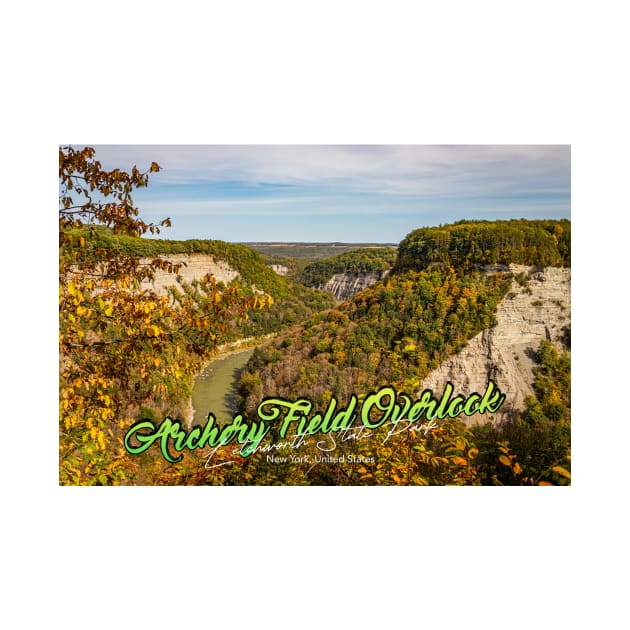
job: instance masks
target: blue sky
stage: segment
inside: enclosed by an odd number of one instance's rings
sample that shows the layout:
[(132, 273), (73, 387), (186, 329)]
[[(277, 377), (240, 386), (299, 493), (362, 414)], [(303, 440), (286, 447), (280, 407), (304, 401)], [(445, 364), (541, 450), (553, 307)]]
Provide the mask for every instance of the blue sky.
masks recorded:
[(146, 222), (171, 217), (173, 228), (162, 231), (161, 237), (175, 239), (203, 238), (241, 241), (399, 242), (409, 232), (418, 227), (452, 222), (461, 219), (570, 218), (570, 147), (566, 145), (446, 145), (186, 145), (96, 145), (96, 156), (106, 168), (146, 168), (154, 160), (164, 169), (150, 178), (149, 188), (137, 191), (134, 197)]

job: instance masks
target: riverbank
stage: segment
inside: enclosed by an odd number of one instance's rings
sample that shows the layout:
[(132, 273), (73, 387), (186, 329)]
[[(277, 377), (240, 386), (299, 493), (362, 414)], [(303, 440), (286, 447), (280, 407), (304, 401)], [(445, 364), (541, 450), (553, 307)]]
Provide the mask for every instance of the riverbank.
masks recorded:
[(278, 333), (272, 333), (259, 337), (250, 337), (241, 339), (223, 344), (218, 347), (218, 353), (206, 362), (204, 366), (211, 362), (243, 351), (249, 348), (256, 347), (262, 345), (269, 340), (275, 337)]
[(194, 380), (191, 397), (188, 402), (185, 419), (188, 425), (197, 424), (206, 421), (208, 413), (213, 413), (220, 422), (231, 418), (235, 410), (236, 394), (236, 387), (240, 373), (256, 348), (275, 336), (273, 333), (262, 337), (251, 337), (220, 345), (217, 355), (205, 362)]

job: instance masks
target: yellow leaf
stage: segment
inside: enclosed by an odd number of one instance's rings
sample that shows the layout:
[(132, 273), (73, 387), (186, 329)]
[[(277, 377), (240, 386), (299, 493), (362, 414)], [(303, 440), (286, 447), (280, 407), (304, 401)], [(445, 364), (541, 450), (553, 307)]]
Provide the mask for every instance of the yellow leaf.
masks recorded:
[(510, 459), (506, 456), (505, 455), (501, 455), (499, 458), (499, 462), (506, 466), (511, 467), (511, 463)]
[(571, 479), (571, 473), (564, 468), (560, 466), (555, 466), (551, 468), (551, 470), (564, 477), (568, 479)]
[(70, 295), (74, 296), (76, 292), (76, 286), (74, 282), (72, 281), (70, 281), (67, 288)]
[(555, 484), (545, 481), (539, 481), (537, 485), (542, 486), (552, 486)]
[(513, 466), (513, 470), (514, 474), (518, 474), (517, 475), (522, 473), (522, 469), (519, 463), (517, 461)]

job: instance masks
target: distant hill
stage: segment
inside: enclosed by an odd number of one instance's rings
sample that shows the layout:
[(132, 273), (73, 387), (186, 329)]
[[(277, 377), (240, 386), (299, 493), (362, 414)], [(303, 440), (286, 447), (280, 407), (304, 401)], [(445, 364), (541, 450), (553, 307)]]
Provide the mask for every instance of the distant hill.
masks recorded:
[(338, 242), (330, 243), (278, 242), (274, 243), (268, 242), (246, 242), (242, 244), (252, 248), (261, 253), (271, 256), (280, 256), (314, 261), (359, 249), (374, 248), (396, 248), (398, 244), (392, 243), (344, 243)]

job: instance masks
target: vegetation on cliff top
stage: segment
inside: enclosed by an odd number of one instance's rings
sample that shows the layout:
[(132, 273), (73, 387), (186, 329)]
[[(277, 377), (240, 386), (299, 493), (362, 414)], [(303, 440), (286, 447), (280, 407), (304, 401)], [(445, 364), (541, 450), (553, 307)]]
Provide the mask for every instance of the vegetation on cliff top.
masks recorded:
[(367, 248), (359, 249), (316, 261), (305, 266), (296, 275), (297, 280), (308, 286), (319, 287), (327, 282), (336, 273), (379, 273), (391, 268), (396, 260), (396, 248)]
[[(293, 325), (305, 320), (313, 313), (333, 306), (335, 302), (331, 295), (309, 288), (277, 274), (268, 267), (268, 263), (261, 254), (246, 246), (217, 240), (192, 239), (184, 241), (141, 238), (117, 234), (101, 225), (72, 231), (75, 237), (84, 236), (87, 255), (95, 256), (99, 251), (129, 257), (155, 258), (178, 254), (209, 254), (216, 260), (222, 260), (239, 273), (239, 278), (231, 282), (230, 286), (238, 288), (241, 294), (253, 299), (260, 290), (273, 299), (273, 303), (267, 308), (250, 311), (248, 316), (222, 333), (220, 341), (229, 341), (243, 337), (258, 336), (277, 331), (286, 326)], [(197, 292), (190, 294), (203, 301), (203, 296)]]
[(541, 266), (570, 266), (571, 223), (567, 220), (547, 220), (533, 221), (521, 219), (508, 221), (463, 221), (450, 225), (422, 228), (413, 231), (404, 238), (399, 247), (395, 271), (425, 269), (435, 263), (448, 264), (462, 271), (480, 265), (512, 263)]

